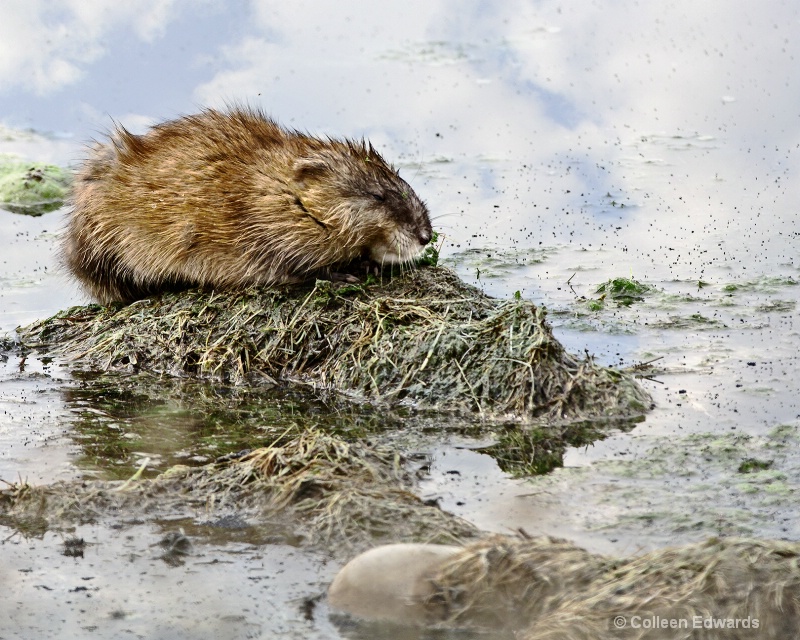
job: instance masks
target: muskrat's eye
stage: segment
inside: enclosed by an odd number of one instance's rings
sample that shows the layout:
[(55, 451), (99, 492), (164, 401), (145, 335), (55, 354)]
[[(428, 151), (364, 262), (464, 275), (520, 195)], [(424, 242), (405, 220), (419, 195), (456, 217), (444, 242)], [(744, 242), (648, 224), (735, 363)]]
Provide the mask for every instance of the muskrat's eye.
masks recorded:
[(376, 201), (379, 202), (383, 202), (385, 201), (385, 197), (383, 193), (377, 192), (370, 192), (371, 197)]

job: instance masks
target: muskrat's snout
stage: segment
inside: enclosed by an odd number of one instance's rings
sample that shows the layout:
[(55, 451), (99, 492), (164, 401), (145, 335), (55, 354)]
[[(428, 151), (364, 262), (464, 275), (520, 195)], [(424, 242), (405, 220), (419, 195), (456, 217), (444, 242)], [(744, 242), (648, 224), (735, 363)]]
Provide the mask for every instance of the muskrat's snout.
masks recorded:
[(423, 247), (427, 245), (431, 241), (432, 237), (432, 229), (428, 223), (428, 226), (422, 229), (418, 233), (418, 239), (420, 243)]
[(432, 225), (430, 220), (430, 216), (427, 207), (423, 201), (417, 198), (418, 205), (415, 209), (415, 226), (413, 230), (414, 239), (419, 243), (418, 253), (421, 253), (426, 246), (431, 242), (433, 235)]
[(411, 225), (411, 234), (420, 245), (420, 249), (430, 243), (433, 235), (429, 212), (425, 203), (417, 197), (409, 187), (411, 202), (409, 213), (409, 217), (413, 221)]
[(384, 226), (382, 234), (371, 241), (368, 248), (370, 256), (373, 260), (382, 264), (401, 264), (413, 262), (431, 241), (433, 234), (432, 228), (426, 207), (418, 200), (410, 207), (403, 207), (387, 217), (391, 224)]

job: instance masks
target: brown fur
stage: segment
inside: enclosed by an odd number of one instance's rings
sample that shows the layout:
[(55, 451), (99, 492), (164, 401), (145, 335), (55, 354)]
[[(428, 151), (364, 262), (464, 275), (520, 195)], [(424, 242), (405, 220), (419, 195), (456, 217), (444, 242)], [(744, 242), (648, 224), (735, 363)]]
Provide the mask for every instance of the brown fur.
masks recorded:
[(74, 204), (63, 243), (63, 262), (90, 293), (101, 302), (129, 302), (160, 291), (195, 286), (216, 289), (234, 289), (253, 284), (270, 285), (301, 281), (330, 268), (367, 256), (379, 263), (409, 263), (431, 239), (431, 227), (426, 205), (370, 145), (360, 141), (320, 139), (283, 128), (257, 110), (235, 108), (227, 112), (213, 110), (163, 123), (139, 137), (118, 126), (108, 144), (98, 145), (75, 177)]

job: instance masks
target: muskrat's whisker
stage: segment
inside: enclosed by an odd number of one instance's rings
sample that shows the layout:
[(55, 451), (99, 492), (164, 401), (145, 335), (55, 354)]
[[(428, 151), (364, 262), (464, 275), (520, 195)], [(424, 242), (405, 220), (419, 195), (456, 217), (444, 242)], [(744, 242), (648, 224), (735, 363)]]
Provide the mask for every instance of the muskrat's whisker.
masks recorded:
[(440, 213), (434, 216), (431, 216), (431, 221), (437, 221), (447, 217), (460, 215), (460, 213), (458, 212), (443, 212), (445, 213)]

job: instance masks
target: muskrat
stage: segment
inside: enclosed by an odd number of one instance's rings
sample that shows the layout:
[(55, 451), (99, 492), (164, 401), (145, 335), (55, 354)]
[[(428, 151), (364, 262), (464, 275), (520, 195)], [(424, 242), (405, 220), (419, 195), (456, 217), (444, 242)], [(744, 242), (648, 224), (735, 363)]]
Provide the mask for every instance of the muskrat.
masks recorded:
[(107, 143), (95, 145), (90, 158), (77, 170), (72, 209), (62, 247), (63, 262), (91, 295), (104, 304), (114, 301), (126, 303), (163, 291), (188, 288), (239, 289), (254, 284), (266, 286), (300, 282), (321, 274), (330, 276), (334, 268), (366, 257), (380, 264), (409, 264), (433, 237), (428, 211), (421, 199), (367, 141), (322, 139), (284, 128), (258, 110), (237, 106), (226, 111), (210, 110), (158, 124), (143, 135), (134, 135), (118, 125)]

